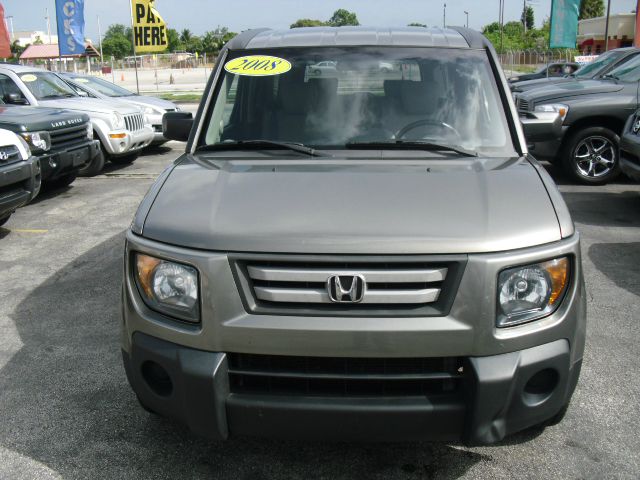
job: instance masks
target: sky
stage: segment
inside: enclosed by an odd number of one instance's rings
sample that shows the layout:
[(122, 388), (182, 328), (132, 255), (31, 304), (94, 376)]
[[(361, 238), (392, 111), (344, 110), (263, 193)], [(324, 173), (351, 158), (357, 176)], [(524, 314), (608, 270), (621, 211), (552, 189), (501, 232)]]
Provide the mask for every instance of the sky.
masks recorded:
[[(298, 18), (328, 19), (337, 8), (345, 8), (356, 13), (361, 24), (375, 26), (402, 26), (412, 22), (418, 22), (432, 26), (441, 26), (443, 22), (443, 4), (446, 3), (446, 25), (464, 25), (466, 20), (465, 10), (469, 12), (469, 27), (477, 29), (498, 19), (499, 0), (182, 0), (156, 0), (156, 7), (170, 27), (179, 30), (186, 28), (199, 35), (218, 26), (227, 26), (229, 30), (237, 32), (256, 27), (286, 28)], [(47, 30), (45, 9), (48, 8), (52, 18), (51, 24), (52, 34), (55, 34), (55, 0), (0, 0), (5, 9), (5, 16), (13, 16), (14, 30)], [(102, 27), (102, 33), (112, 23), (130, 24), (130, 0), (85, 0), (85, 36), (96, 42), (98, 38), (98, 16)], [(526, 0), (533, 6), (537, 26), (549, 15), (551, 0)], [(505, 0), (505, 21), (519, 20), (524, 0)], [(611, 13), (629, 12), (636, 8), (637, 0), (611, 0)]]

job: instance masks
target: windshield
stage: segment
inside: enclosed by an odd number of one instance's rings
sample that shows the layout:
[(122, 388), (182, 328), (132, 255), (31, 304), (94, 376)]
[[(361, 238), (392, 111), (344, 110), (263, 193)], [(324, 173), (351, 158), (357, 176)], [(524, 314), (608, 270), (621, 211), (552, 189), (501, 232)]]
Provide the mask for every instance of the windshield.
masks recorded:
[(618, 61), (625, 53), (618, 51), (610, 51), (600, 55), (593, 61), (583, 66), (574, 73), (574, 76), (578, 78), (591, 78), (610, 65)]
[(134, 93), (105, 80), (99, 78), (82, 76), (74, 76), (70, 75), (68, 78), (81, 86), (87, 86), (106, 96), (113, 97), (132, 96)]
[(55, 74), (48, 72), (41, 72), (36, 71), (32, 72), (19, 74), (20, 78), (36, 99), (41, 100), (69, 97), (76, 97), (77, 95), (66, 83)]
[(605, 75), (605, 77), (611, 77), (626, 82), (635, 82), (640, 80), (640, 55), (636, 55), (629, 61), (615, 68)]
[[(460, 147), (477, 153), (513, 155), (514, 150), (502, 105), (487, 56), (484, 51), (436, 48), (331, 48), (293, 48), (235, 52), (226, 59), (227, 68), (241, 61), (248, 55), (270, 56), (290, 63), (291, 68), (282, 73), (263, 76), (231, 73), (225, 70), (219, 81), (215, 104), (209, 114), (205, 140), (201, 144), (211, 145), (260, 139), (274, 141), (300, 143), (318, 149), (340, 149), (353, 144), (420, 141)], [(249, 59), (247, 66), (260, 65), (259, 61)]]

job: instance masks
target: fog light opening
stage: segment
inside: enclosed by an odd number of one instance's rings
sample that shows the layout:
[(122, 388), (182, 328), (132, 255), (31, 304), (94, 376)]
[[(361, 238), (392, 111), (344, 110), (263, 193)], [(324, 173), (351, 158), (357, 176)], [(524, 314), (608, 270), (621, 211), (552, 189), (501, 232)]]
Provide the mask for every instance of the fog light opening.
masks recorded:
[(157, 363), (152, 361), (147, 361), (142, 364), (141, 369), (142, 376), (148, 387), (155, 393), (160, 396), (166, 397), (172, 394), (173, 387), (171, 379), (167, 371)]
[(559, 374), (555, 369), (547, 368), (536, 372), (528, 381), (525, 385), (523, 392), (523, 399), (526, 404), (530, 406), (535, 406), (540, 404), (547, 400), (554, 392), (559, 382)]

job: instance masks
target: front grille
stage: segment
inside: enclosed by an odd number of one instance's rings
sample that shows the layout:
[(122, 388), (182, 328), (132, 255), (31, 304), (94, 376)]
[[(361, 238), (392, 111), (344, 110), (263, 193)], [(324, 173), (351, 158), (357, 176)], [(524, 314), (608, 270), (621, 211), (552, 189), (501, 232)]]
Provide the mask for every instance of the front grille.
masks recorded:
[[(433, 316), (446, 314), (450, 308), (465, 261), (465, 257), (411, 258), (396, 259), (397, 257), (374, 260), (314, 261), (278, 259), (268, 260), (262, 258), (232, 259), (237, 280), (248, 310), (255, 313), (308, 315), (387, 316)], [(355, 277), (361, 278), (354, 287), (354, 294), (343, 296), (344, 302), (336, 302), (336, 284), (329, 278), (338, 276), (343, 291), (349, 290)], [(352, 297), (358, 301), (351, 302)]]
[(518, 111), (522, 113), (525, 113), (529, 111), (529, 103), (527, 100), (520, 98), (522, 97), (517, 97), (517, 100), (516, 100)]
[(229, 353), (227, 357), (229, 363), (230, 389), (232, 393), (282, 395), (347, 397), (372, 397), (421, 396), (453, 393), (459, 390), (460, 381), (464, 376), (464, 359), (456, 357), (428, 358), (336, 358), (281, 356)]
[(125, 115), (125, 122), (126, 130), (134, 132), (144, 129), (144, 119), (142, 114), (134, 114), (130, 115)]
[(22, 160), (18, 147), (14, 145), (10, 145), (6, 146), (0, 146), (0, 166), (3, 166), (18, 162)]
[(88, 142), (87, 131), (87, 124), (83, 124), (51, 131), (50, 133), (51, 139), (51, 151), (54, 152), (66, 150), (80, 144)]

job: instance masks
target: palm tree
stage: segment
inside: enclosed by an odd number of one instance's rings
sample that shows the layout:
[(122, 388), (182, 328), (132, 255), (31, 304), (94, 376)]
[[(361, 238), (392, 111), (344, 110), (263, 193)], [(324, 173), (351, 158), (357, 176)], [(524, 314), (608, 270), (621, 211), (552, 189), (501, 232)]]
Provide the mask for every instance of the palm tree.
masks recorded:
[(181, 42), (186, 45), (189, 43), (192, 38), (192, 34), (189, 29), (183, 29), (181, 33), (180, 38)]

